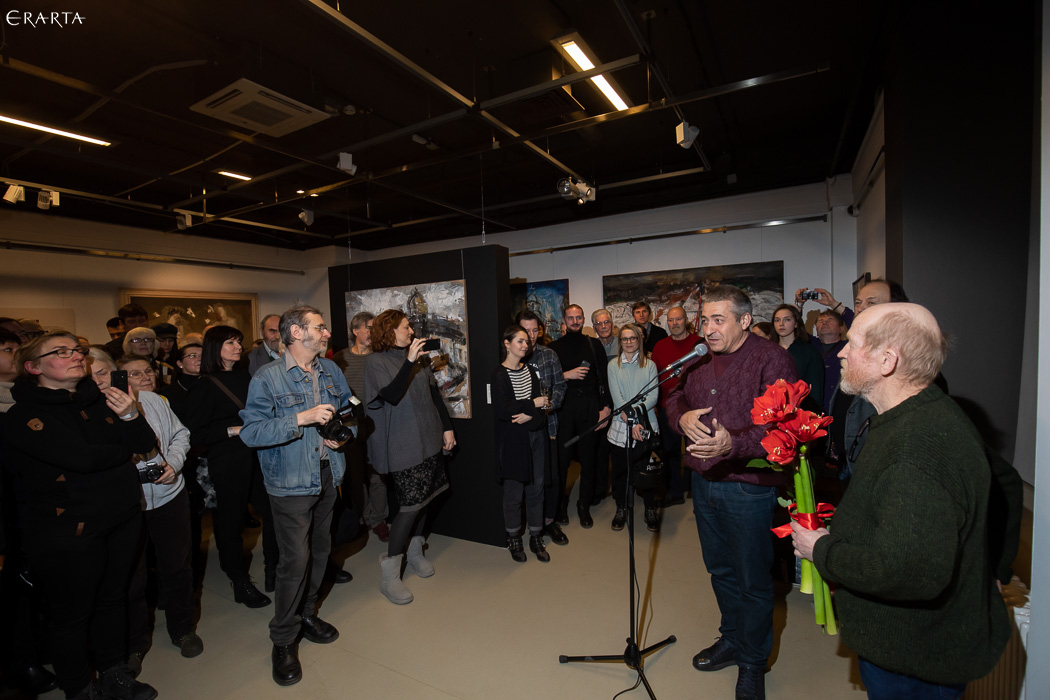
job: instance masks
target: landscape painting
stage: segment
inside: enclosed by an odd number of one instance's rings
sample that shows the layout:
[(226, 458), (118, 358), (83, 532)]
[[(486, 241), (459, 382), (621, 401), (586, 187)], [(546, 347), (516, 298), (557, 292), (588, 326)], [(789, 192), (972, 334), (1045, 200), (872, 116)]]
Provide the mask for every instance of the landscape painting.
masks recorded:
[(528, 309), (537, 314), (543, 323), (546, 335), (551, 341), (561, 337), (561, 323), (565, 306), (569, 303), (569, 279), (564, 279), (519, 283), (511, 283), (512, 313), (511, 322), (521, 310)]
[[(415, 332), (416, 337), (437, 338), (441, 339), (441, 350), (430, 353), (431, 367), (452, 418), (471, 418), (467, 325), (467, 314), (464, 279), (426, 284), (411, 285), (370, 290), (349, 291), (345, 294), (347, 326), (354, 315), (362, 311), (367, 311), (377, 315), (388, 309), (399, 309), (405, 313)], [(347, 342), (354, 343), (351, 336)]]
[(772, 261), (727, 265), (722, 265), (653, 272), (623, 274), (603, 276), (603, 305), (612, 312), (614, 324), (618, 327), (633, 320), (631, 306), (638, 301), (647, 301), (653, 309), (652, 321), (666, 330), (666, 312), (674, 306), (683, 306), (694, 331), (700, 333), (699, 310), (703, 294), (706, 289), (717, 284), (728, 284), (739, 287), (748, 293), (752, 301), (754, 322), (770, 321), (776, 308), (784, 300), (784, 261)]

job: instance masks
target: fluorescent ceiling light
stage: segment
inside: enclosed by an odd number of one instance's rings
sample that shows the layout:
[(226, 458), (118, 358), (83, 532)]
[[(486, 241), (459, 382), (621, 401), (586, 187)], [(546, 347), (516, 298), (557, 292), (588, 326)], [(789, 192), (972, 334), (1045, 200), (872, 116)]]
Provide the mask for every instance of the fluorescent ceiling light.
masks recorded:
[(110, 146), (111, 143), (83, 135), (56, 129), (49, 127), (1, 115), (0, 116), (0, 122), (9, 123), (13, 125), (20, 126), (56, 135), (83, 141), (103, 146)]
[(245, 175), (223, 170), (224, 171), (218, 171), (218, 174), (228, 177), (244, 181), (249, 181), (253, 178)]
[[(578, 70), (583, 71), (589, 70), (595, 67), (593, 61), (589, 58), (576, 40), (566, 38), (558, 42), (558, 44)], [(591, 78), (592, 81), (618, 111), (628, 110), (628, 105), (603, 75), (598, 75)]]
[(301, 189), (299, 189), (295, 191), (298, 194), (305, 194), (305, 190)]

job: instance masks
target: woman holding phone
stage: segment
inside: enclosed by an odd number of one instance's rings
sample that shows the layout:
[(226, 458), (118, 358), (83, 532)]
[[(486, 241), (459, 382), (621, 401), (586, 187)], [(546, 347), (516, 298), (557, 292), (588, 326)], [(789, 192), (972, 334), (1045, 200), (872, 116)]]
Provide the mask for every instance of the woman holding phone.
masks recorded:
[(450, 417), (430, 369), (420, 362), (425, 339), (414, 339), (414, 331), (403, 311), (390, 309), (380, 314), (372, 321), (372, 353), (365, 358), (365, 402), (376, 429), (368, 438), (368, 451), (377, 472), (390, 475), (400, 508), (390, 528), (387, 553), (380, 557), (382, 576), (380, 591), (394, 604), (412, 603), (413, 596), (402, 580), (402, 561), (406, 559), (406, 569), (424, 578), (434, 575), (434, 567), (423, 554), (425, 517), (428, 506), (435, 497), (448, 488), (444, 453), (450, 452), (456, 443)]
[[(112, 387), (101, 390), (88, 374), (87, 350), (67, 331), (50, 331), (21, 345), (15, 358), (19, 375), (11, 391), (16, 403), (8, 410), (3, 437), (9, 462), (18, 472), (24, 492), (25, 544), (36, 583), (42, 587), (48, 602), (51, 648), (55, 671), (67, 698), (122, 697), (155, 698), (155, 689), (134, 679), (125, 662), (127, 609), (127, 589), (142, 530), (140, 501), (142, 496), (134, 455), (147, 453), (156, 445), (154, 434), (131, 394)], [(92, 658), (99, 673), (98, 689), (91, 681)]]

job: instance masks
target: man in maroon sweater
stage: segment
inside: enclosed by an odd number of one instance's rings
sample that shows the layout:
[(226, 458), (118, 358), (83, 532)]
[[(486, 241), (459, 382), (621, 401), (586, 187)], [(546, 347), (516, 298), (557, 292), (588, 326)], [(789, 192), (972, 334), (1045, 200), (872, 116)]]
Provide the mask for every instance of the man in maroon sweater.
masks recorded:
[(693, 479), (693, 505), (704, 560), (721, 613), (720, 636), (713, 645), (695, 655), (692, 665), (700, 671), (715, 671), (730, 665), (738, 665), (736, 700), (764, 699), (764, 672), (772, 646), (773, 583), (770, 571), (774, 555), (770, 530), (782, 473), (745, 467), (749, 460), (767, 456), (760, 442), (765, 433), (765, 426), (755, 426), (750, 416), (753, 400), (778, 379), (798, 380), (794, 362), (785, 350), (750, 333), (752, 305), (747, 293), (725, 284), (706, 291), (701, 311), (702, 328), (711, 353), (690, 366), (665, 404), (671, 424), (686, 437), (686, 464), (701, 476)]
[[(679, 378), (672, 377), (660, 385), (659, 391), (658, 418), (663, 450), (663, 458), (667, 468), (667, 496), (664, 505), (676, 505), (684, 503), (683, 488), (688, 492), (688, 476), (684, 485), (681, 472), (682, 460), (682, 442), (681, 435), (672, 429), (667, 414), (666, 403), (669, 396), (679, 382)], [(689, 331), (685, 309), (680, 306), (676, 306), (667, 311), (666, 320), (670, 336), (657, 342), (652, 352), (653, 361), (659, 370), (665, 368), (693, 350), (700, 341), (699, 336)], [(666, 374), (661, 373), (660, 379), (666, 379)]]

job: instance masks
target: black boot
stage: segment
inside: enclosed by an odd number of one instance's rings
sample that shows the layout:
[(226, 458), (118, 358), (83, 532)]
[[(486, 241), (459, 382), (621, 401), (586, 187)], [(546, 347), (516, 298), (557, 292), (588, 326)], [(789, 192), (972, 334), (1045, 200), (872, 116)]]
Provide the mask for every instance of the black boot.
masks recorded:
[(286, 645), (274, 645), (272, 652), (272, 673), (273, 679), (278, 685), (289, 686), (299, 682), (302, 678), (302, 671), (297, 652), (296, 643)]
[(99, 697), (109, 700), (152, 700), (157, 697), (158, 693), (153, 687), (135, 680), (125, 663), (120, 663), (101, 673), (99, 681)]
[(585, 528), (589, 528), (593, 527), (593, 520), (589, 511), (589, 507), (581, 502), (577, 502), (577, 509), (581, 527)]
[(530, 536), (530, 549), (536, 556), (539, 561), (544, 562), (550, 562), (550, 556), (545, 548), (542, 534), (534, 534)]
[(238, 581), (231, 581), (235, 597), (235, 601), (244, 605), (250, 608), (259, 608), (267, 606), (272, 602), (270, 598), (259, 591), (248, 577)]
[(42, 695), (58, 688), (58, 680), (56, 676), (41, 665), (34, 665), (28, 667), (22, 671), (18, 680), (18, 686), (21, 691), (27, 695), (35, 696)]
[(508, 548), (514, 561), (522, 563), (528, 560), (524, 552), (523, 542), (521, 536), (508, 535)]

